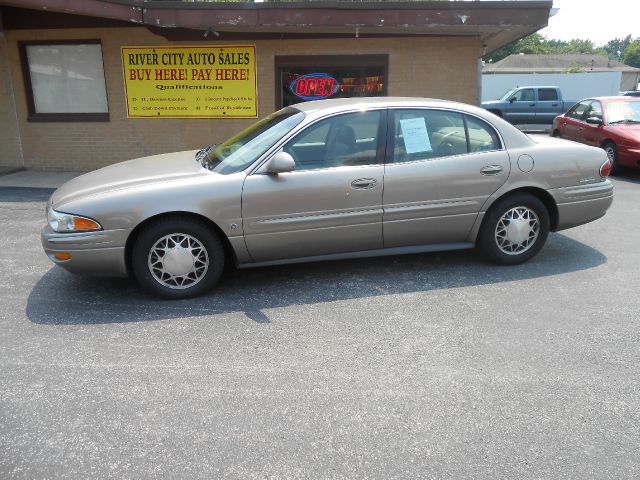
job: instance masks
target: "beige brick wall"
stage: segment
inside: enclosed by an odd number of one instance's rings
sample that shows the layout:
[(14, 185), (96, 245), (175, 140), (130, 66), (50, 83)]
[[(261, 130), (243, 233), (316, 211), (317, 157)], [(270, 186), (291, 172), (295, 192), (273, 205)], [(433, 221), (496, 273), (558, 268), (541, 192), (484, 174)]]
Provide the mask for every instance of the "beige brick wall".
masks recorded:
[[(122, 45), (161, 45), (169, 43), (163, 38), (150, 33), (146, 28), (48, 30), (7, 32), (7, 53), (11, 67), (25, 167), (46, 170), (90, 170), (120, 161), (152, 154), (198, 148), (207, 144), (220, 142), (250, 124), (254, 120), (216, 119), (127, 119), (120, 51)], [(433, 38), (383, 39), (288, 40), (280, 41), (231, 42), (257, 45), (259, 115), (264, 116), (275, 110), (275, 86), (274, 57), (278, 55), (302, 55), (389, 54), (388, 95), (437, 97), (472, 103), (476, 103), (478, 40), (474, 38), (438, 37)], [(19, 40), (48, 40), (73, 38), (82, 39), (101, 38), (110, 117), (110, 122), (84, 123), (44, 123), (27, 121), (27, 106), (17, 44)], [(5, 138), (0, 136), (0, 148), (4, 147)]]

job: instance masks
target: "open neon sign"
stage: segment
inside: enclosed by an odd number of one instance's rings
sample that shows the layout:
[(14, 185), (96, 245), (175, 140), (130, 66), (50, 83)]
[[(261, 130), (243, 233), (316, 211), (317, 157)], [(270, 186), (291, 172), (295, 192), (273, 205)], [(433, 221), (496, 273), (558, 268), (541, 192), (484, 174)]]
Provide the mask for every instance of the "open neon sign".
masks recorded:
[(289, 88), (293, 94), (305, 100), (313, 100), (327, 98), (336, 93), (340, 86), (339, 82), (335, 78), (323, 73), (310, 73), (296, 78), (291, 84)]

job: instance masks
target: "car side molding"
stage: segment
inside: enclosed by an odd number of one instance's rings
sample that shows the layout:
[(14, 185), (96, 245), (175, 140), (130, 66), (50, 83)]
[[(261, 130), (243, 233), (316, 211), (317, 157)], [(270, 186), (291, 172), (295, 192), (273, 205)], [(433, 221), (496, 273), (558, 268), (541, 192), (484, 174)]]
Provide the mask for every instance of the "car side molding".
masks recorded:
[(396, 247), (341, 253), (304, 257), (257, 262), (238, 264), (238, 268), (252, 268), (291, 264), (318, 262), (363, 258), (425, 253), (457, 250), (470, 249), (475, 247), (475, 243), (469, 242), (461, 243), (448, 243), (424, 245)]

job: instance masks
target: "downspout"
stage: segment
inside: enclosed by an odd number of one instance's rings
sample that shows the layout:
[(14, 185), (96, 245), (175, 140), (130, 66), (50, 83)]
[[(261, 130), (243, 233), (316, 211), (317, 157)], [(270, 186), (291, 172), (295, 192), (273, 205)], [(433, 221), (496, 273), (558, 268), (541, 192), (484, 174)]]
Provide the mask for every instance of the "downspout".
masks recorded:
[(10, 99), (10, 106), (13, 113), (15, 128), (15, 139), (17, 146), (18, 161), (23, 169), (25, 165), (24, 155), (21, 137), (21, 131), (18, 117), (14, 91), (12, 70), (8, 53), (8, 47), (4, 31), (1, 11), (0, 13), (0, 42), (2, 42), (2, 48), (4, 52), (4, 61), (6, 62), (8, 87)]
[(484, 64), (483, 57), (487, 51), (487, 45), (483, 43), (480, 53), (482, 54), (478, 57), (477, 64), (477, 92), (476, 105), (479, 106), (482, 104), (482, 75)]

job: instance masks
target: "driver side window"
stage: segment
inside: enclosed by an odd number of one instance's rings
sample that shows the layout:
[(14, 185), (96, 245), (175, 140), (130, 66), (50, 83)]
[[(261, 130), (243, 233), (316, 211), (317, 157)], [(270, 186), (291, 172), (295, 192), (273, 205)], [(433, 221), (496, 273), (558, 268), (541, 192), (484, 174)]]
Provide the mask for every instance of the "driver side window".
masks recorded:
[(534, 89), (522, 89), (517, 92), (514, 96), (515, 97), (515, 101), (530, 102), (536, 101), (535, 100)]
[(296, 164), (296, 171), (311, 170), (343, 166), (378, 164), (377, 157), (381, 111), (370, 111), (338, 115), (322, 120), (309, 126), (291, 140), (283, 147), (284, 151), (292, 156)]
[(568, 111), (566, 115), (567, 117), (577, 119), (581, 119), (585, 112), (589, 106), (589, 102), (587, 101), (582, 101), (577, 104)]
[(585, 118), (593, 117), (598, 118), (602, 121), (602, 107), (600, 102), (598, 101), (593, 101), (590, 106), (589, 111), (585, 114)]

